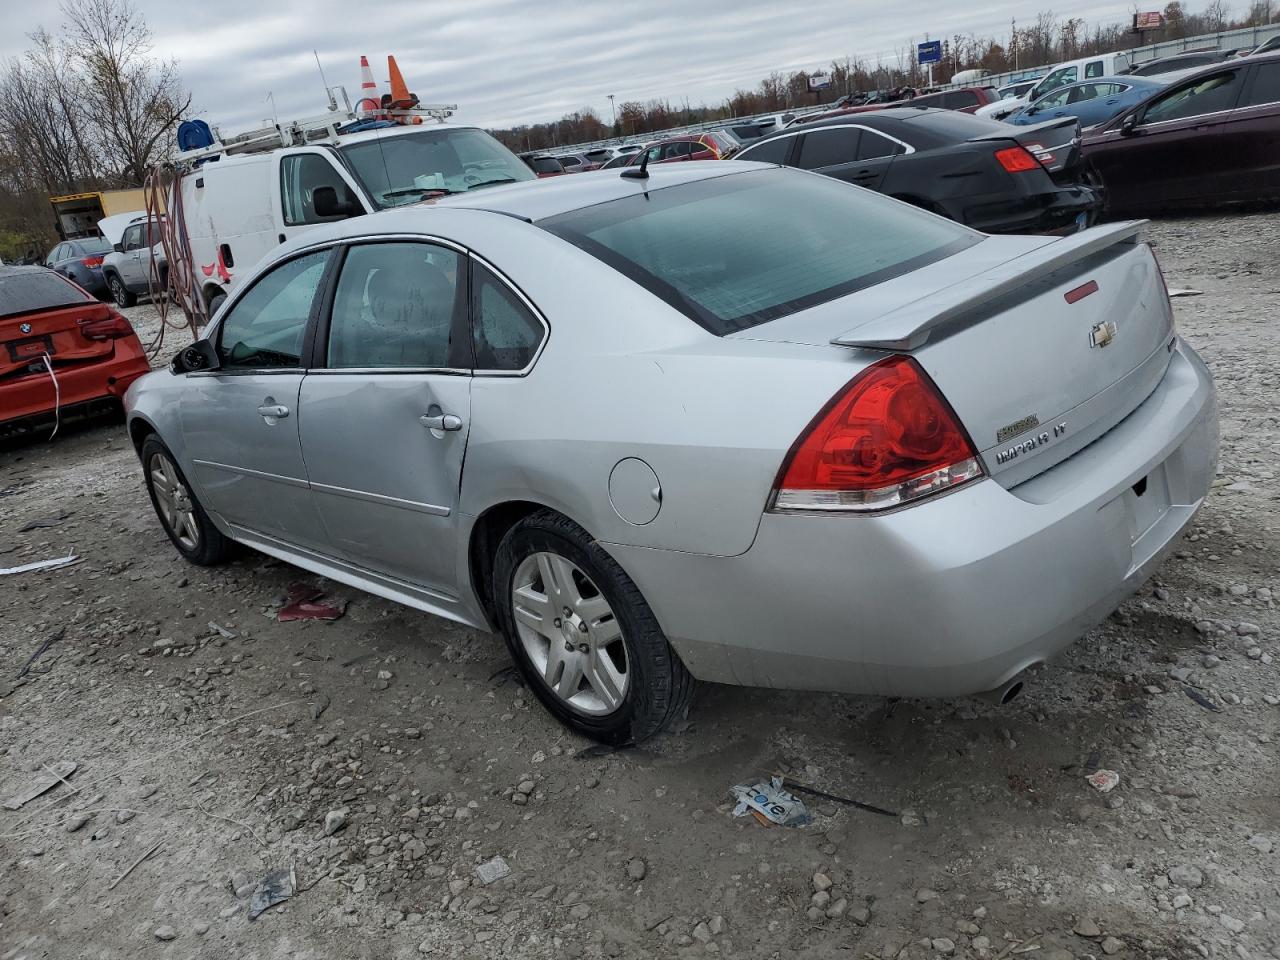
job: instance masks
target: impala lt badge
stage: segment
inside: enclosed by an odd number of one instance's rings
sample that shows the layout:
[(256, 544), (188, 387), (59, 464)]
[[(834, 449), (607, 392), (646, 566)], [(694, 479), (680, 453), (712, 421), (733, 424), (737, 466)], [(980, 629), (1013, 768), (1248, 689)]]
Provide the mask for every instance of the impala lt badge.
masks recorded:
[(1092, 328), (1090, 335), (1090, 347), (1104, 348), (1113, 342), (1117, 334), (1117, 325), (1112, 321), (1106, 321), (1095, 324)]

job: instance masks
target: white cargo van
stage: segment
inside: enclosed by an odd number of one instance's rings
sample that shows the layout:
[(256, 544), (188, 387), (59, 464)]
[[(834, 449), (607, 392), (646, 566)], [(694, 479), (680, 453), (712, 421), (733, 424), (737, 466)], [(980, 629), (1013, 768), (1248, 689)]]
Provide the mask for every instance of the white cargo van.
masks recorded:
[(1066, 62), (1055, 65), (1037, 83), (1021, 96), (1002, 99), (978, 109), (976, 115), (990, 119), (1001, 120), (1044, 94), (1064, 85), (1097, 77), (1114, 76), (1126, 72), (1131, 64), (1126, 53), (1108, 53)]
[(184, 233), (193, 273), (207, 314), (211, 316), (231, 288), (272, 248), (317, 225), (446, 194), (466, 192), (495, 184), (534, 179), (532, 171), (496, 139), (478, 127), (441, 123), (404, 126), (397, 124), (347, 133), (330, 129), (322, 141), (282, 147), (280, 136), (259, 138), (269, 147), (255, 150), (252, 140), (239, 139), (178, 155), (187, 170), (178, 180), (171, 207), (175, 229)]

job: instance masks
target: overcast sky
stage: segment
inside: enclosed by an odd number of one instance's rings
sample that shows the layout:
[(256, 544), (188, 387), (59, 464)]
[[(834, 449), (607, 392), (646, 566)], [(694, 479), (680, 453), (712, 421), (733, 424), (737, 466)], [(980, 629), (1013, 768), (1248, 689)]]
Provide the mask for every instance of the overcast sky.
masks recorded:
[[(666, 98), (674, 104), (721, 101), (740, 87), (752, 87), (771, 71), (814, 70), (847, 55), (872, 61), (920, 40), (970, 32), (1006, 38), (1011, 16), (1029, 21), (1042, 9), (1108, 23), (1128, 19), (1131, 4), (1101, 0), (982, 0), (972, 5), (930, 0), (909, 4), (867, 0), (625, 0), (294, 0), (218, 0), (212, 3), (133, 0), (155, 31), (155, 55), (175, 58), (201, 117), (229, 132), (271, 117), (270, 92), (281, 120), (322, 113), (325, 101), (312, 49), (317, 49), (330, 85), (344, 85), (355, 101), (359, 85), (358, 56), (367, 54), (379, 83), (386, 84), (386, 54), (393, 53), (411, 89), (425, 102), (457, 103), (459, 120), (492, 127), (554, 119), (587, 105), (610, 120), (609, 93), (621, 101)], [(52, 31), (62, 26), (55, 0), (0, 0), (0, 57), (20, 56), (30, 32), (41, 24)]]

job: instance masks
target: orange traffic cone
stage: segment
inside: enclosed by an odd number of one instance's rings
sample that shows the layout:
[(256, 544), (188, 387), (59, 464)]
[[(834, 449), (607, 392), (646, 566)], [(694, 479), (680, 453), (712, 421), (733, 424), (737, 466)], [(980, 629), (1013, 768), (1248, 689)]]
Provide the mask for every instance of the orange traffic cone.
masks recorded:
[(366, 56), (362, 55), (360, 61), (362, 79), (360, 88), (362, 96), (357, 104), (357, 110), (367, 112), (376, 111), (381, 108), (381, 102), (377, 89), (377, 84), (373, 76), (372, 71)]
[(388, 67), (390, 82), (390, 109), (399, 110), (406, 110), (415, 106), (418, 100), (410, 93), (398, 67), (394, 57), (388, 55)]

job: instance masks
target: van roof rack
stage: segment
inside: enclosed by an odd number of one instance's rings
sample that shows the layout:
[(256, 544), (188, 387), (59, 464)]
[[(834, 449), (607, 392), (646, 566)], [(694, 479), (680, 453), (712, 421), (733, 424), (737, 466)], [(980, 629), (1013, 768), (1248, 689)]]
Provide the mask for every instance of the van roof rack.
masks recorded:
[(387, 120), (405, 125), (419, 124), (429, 119), (444, 123), (457, 109), (457, 105), (420, 104), (409, 109), (389, 109), (360, 113), (350, 110), (332, 110), (320, 115), (284, 122), (278, 122), (224, 138), (220, 129), (213, 127), (214, 142), (209, 145), (175, 153), (175, 163), (194, 165), (219, 156), (259, 153), (320, 142), (337, 143), (344, 131), (344, 127), (374, 120)]

